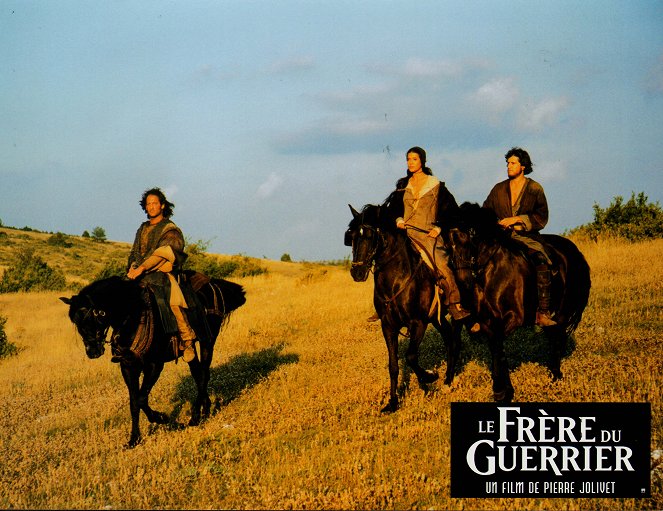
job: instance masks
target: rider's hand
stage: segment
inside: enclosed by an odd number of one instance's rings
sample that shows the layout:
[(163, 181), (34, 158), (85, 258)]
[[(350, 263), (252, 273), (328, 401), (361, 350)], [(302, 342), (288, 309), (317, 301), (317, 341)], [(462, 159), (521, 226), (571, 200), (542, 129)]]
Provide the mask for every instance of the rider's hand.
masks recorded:
[(506, 229), (510, 228), (512, 229), (517, 225), (523, 223), (521, 218), (517, 216), (513, 217), (508, 217), (503, 219), (499, 221), (499, 225)]
[(134, 267), (132, 266), (129, 270), (127, 274), (128, 278), (133, 280), (139, 277), (144, 271), (144, 267), (140, 266)]

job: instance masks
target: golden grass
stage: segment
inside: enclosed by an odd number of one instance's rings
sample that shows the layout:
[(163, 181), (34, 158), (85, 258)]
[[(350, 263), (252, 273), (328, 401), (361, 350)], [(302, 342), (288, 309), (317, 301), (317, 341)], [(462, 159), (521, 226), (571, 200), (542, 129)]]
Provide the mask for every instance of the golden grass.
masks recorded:
[[(652, 499), (450, 499), (449, 494), (449, 403), (455, 401), (491, 401), (489, 369), (480, 361), (469, 361), (449, 389), (439, 381), (426, 396), (411, 376), (399, 412), (384, 416), (378, 412), (388, 397), (387, 351), (378, 324), (365, 321), (372, 312), (372, 283), (354, 284), (347, 271), (332, 267), (272, 262), (268, 274), (240, 280), (247, 290), (247, 304), (236, 312), (217, 341), (210, 384), (215, 413), (205, 424), (194, 428), (177, 427), (188, 422), (193, 386), (186, 364), (168, 364), (151, 395), (152, 406), (173, 416), (172, 425), (153, 427), (140, 417), (145, 441), (132, 451), (121, 448), (129, 436), (128, 396), (119, 371), (107, 354), (99, 360), (88, 360), (56, 293), (0, 295), (0, 315), (7, 317), (8, 338), (22, 350), (17, 356), (0, 361), (0, 387), (5, 391), (0, 407), (2, 462), (0, 466), (0, 508), (113, 508), (402, 509), (660, 509), (663, 505), (661, 479), (652, 479)], [(591, 267), (593, 287), (589, 305), (575, 337), (577, 350), (562, 363), (565, 379), (552, 385), (547, 370), (536, 364), (526, 362), (511, 373), (518, 401), (650, 401), (652, 406), (652, 449), (661, 449), (662, 327), (661, 278), (663, 274), (663, 239), (634, 245), (615, 242), (581, 244)], [(426, 363), (444, 369), (440, 337), (430, 331), (425, 340)]]

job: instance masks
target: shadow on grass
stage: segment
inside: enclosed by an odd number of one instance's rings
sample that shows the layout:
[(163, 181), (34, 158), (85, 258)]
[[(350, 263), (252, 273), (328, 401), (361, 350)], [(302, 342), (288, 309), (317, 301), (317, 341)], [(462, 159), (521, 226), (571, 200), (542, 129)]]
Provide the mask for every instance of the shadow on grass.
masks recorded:
[[(241, 354), (233, 357), (226, 363), (210, 369), (209, 394), (212, 401), (212, 415), (222, 407), (240, 396), (243, 391), (258, 384), (281, 365), (299, 362), (299, 356), (295, 354), (282, 354), (285, 344), (281, 344), (255, 352)], [(189, 375), (180, 380), (172, 400), (175, 406), (170, 420), (176, 420), (183, 406), (187, 402), (193, 403), (196, 396), (196, 387), (193, 378)]]
[[(548, 367), (550, 356), (550, 344), (545, 334), (535, 327), (521, 327), (511, 334), (505, 341), (505, 348), (509, 369), (513, 371), (523, 364), (529, 362), (538, 364), (544, 367)], [(431, 369), (440, 371), (440, 378), (444, 378), (443, 370), (446, 370), (447, 346), (438, 331), (429, 326), (420, 345), (419, 356), (420, 365), (425, 369)], [(485, 366), (490, 369), (492, 360), (486, 336), (478, 335), (470, 337), (465, 329), (462, 333), (461, 350), (459, 359), (457, 363), (455, 375), (460, 375), (468, 363), (473, 360)], [(402, 376), (402, 380), (399, 386), (399, 395), (407, 390), (412, 371), (407, 364), (405, 357), (409, 342), (409, 338), (402, 338), (399, 342), (399, 363)], [(571, 335), (567, 339), (566, 349), (562, 359), (570, 356), (576, 348), (575, 338)], [(426, 392), (427, 386), (420, 386)]]

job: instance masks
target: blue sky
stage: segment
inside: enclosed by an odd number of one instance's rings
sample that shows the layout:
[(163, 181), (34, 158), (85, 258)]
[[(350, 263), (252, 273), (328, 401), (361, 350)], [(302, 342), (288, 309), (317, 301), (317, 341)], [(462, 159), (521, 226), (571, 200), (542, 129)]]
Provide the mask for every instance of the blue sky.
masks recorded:
[(174, 219), (190, 241), (209, 241), (211, 252), (277, 258), (287, 252), (296, 260), (342, 259), (350, 253), (341, 240), (351, 216), (348, 207), (381, 202), (405, 171), (405, 151), (416, 144), (427, 149), (428, 164), (459, 201), (483, 201), (493, 185), (506, 177), (504, 154), (512, 145), (527, 148), (536, 167), (531, 177), (544, 184), (552, 216), (545, 232), (558, 233), (593, 220), (593, 203), (606, 207), (615, 196), (644, 191), (651, 201), (663, 201), (663, 1), (359, 1), (148, 1), (0, 0), (0, 218), (5, 225), (77, 234), (101, 225), (110, 239), (130, 242), (144, 216), (137, 202), (145, 189), (159, 185), (176, 205)]

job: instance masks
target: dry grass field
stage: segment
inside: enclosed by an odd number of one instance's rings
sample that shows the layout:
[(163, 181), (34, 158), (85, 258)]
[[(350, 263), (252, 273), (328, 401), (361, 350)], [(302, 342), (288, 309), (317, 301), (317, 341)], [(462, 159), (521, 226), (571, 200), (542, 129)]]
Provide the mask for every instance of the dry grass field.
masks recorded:
[[(0, 315), (7, 318), (6, 334), (21, 352), (0, 362), (0, 432), (0, 508), (135, 509), (480, 509), (484, 510), (537, 509), (662, 509), (663, 497), (660, 471), (653, 473), (651, 499), (453, 499), (449, 497), (450, 403), (456, 401), (491, 401), (490, 373), (481, 357), (468, 357), (450, 389), (439, 380), (426, 395), (407, 372), (401, 411), (381, 416), (388, 389), (387, 354), (378, 324), (365, 321), (372, 312), (372, 283), (355, 284), (345, 269), (307, 264), (260, 261), (270, 270), (268, 274), (236, 280), (247, 289), (247, 304), (236, 311), (217, 341), (210, 384), (214, 415), (199, 427), (186, 428), (193, 388), (186, 363), (168, 364), (150, 397), (153, 408), (171, 414), (172, 424), (152, 428), (142, 415), (144, 442), (133, 450), (124, 449), (130, 426), (127, 392), (117, 366), (111, 363), (109, 352), (96, 361), (87, 359), (59, 293), (0, 294)], [(578, 242), (592, 269), (592, 291), (588, 308), (575, 335), (576, 349), (562, 364), (565, 379), (552, 385), (547, 370), (535, 363), (523, 363), (511, 373), (518, 401), (650, 402), (652, 407), (652, 450), (663, 448), (663, 362), (663, 239), (631, 245), (616, 241)], [(429, 331), (423, 346), (423, 365), (444, 370), (444, 348), (437, 334)], [(61, 259), (63, 270), (73, 261), (90, 261), (84, 245), (76, 258)], [(73, 282), (95, 273), (90, 269), (82, 277), (67, 269), (67, 277)], [(120, 253), (128, 247), (117, 244), (100, 244)], [(0, 252), (0, 265), (7, 265), (5, 254)]]

